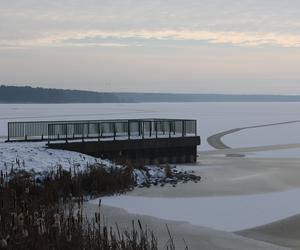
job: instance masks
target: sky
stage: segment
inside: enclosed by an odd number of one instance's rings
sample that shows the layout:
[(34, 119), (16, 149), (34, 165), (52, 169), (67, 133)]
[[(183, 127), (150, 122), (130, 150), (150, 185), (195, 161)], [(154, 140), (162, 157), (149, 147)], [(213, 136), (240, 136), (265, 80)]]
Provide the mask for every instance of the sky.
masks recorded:
[(183, 93), (228, 93), (251, 94), (300, 94), (300, 0), (294, 0), (164, 0), (0, 0), (0, 84), (11, 85), (27, 85), (57, 88), (83, 89), (99, 91), (121, 91)]

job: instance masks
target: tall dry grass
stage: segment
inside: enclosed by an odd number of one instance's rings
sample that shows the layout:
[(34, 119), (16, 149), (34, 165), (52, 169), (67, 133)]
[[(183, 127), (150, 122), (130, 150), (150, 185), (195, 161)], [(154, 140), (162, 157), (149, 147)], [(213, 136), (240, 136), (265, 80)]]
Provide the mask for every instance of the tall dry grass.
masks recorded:
[[(1, 171), (0, 182), (0, 249), (15, 250), (31, 249), (38, 250), (82, 249), (87, 250), (154, 250), (158, 249), (157, 240), (152, 231), (143, 227), (140, 221), (132, 222), (131, 230), (120, 230), (117, 225), (114, 229), (105, 225), (100, 209), (91, 220), (84, 217), (83, 207), (84, 197), (88, 195), (97, 196), (105, 194), (122, 193), (133, 188), (132, 170), (128, 168), (114, 168), (106, 169), (98, 165), (94, 165), (80, 171), (73, 169), (66, 171), (60, 167), (43, 175), (13, 170), (8, 174)], [(172, 240), (166, 244), (166, 249), (176, 249)]]

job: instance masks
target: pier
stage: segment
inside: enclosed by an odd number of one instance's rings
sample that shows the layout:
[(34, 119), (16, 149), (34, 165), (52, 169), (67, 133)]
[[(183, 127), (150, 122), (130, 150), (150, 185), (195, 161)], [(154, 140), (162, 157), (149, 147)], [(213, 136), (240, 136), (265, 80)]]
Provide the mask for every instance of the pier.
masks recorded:
[(121, 163), (130, 162), (135, 164), (174, 163), (191, 163), (196, 161), (197, 155), (197, 147), (200, 143), (200, 138), (197, 134), (197, 120), (169, 119), (123, 119), (121, 120), (99, 120), (53, 121), (13, 122), (8, 122), (8, 137), (7, 141), (47, 141), (48, 148), (74, 151), (98, 157), (110, 159), (116, 162)]

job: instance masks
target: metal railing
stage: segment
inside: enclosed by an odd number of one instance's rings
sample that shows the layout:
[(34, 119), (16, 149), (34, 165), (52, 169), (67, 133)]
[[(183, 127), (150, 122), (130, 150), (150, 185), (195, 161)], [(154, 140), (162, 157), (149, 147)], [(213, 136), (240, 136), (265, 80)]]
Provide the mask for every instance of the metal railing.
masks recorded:
[[(24, 141), (47, 140), (48, 138), (48, 125), (52, 123), (68, 123), (69, 121), (23, 121), (25, 122), (8, 122), (8, 136), (7, 141)], [(81, 121), (71, 121), (69, 122), (83, 122)]]
[(133, 139), (154, 138), (161, 137), (174, 137), (196, 135), (197, 125), (195, 120), (167, 119), (132, 119), (128, 120), (97, 120), (75, 121), (49, 121), (27, 122), (8, 122), (8, 141), (23, 141), (46, 140), (50, 143), (50, 141), (65, 140), (67, 142), (70, 140), (75, 140), (96, 139), (100, 140)]

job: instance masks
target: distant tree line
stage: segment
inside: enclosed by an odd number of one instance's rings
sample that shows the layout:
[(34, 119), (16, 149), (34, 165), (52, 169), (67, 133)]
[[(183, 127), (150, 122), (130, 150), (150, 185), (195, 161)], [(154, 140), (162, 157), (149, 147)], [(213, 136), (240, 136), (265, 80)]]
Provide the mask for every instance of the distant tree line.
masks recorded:
[(213, 94), (182, 94), (160, 93), (147, 93), (125, 92), (100, 92), (76, 90), (58, 89), (43, 88), (39, 87), (36, 88), (28, 86), (12, 86), (0, 85), (0, 103), (116, 103), (120, 102), (124, 103), (145, 102), (300, 102), (300, 96), (282, 95), (247, 95)]
[(115, 94), (111, 93), (101, 93), (89, 91), (70, 90), (58, 89), (35, 88), (28, 86), (22, 87), (10, 86), (6, 86), (2, 85), (0, 88), (0, 102), (5, 103), (90, 103), (113, 102), (119, 102), (118, 98)]

